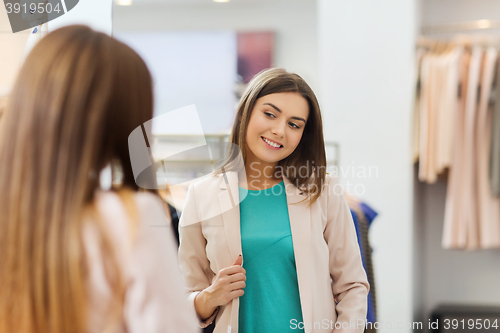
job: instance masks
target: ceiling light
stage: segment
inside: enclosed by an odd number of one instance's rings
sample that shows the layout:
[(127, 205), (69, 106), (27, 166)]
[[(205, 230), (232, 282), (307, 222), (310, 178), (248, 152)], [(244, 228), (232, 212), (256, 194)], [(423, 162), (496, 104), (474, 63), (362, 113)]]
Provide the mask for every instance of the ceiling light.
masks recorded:
[(478, 21), (477, 22), (477, 27), (480, 29), (487, 29), (491, 27), (492, 25), (490, 21), (488, 20), (480, 20)]
[(132, 5), (132, 0), (115, 0), (115, 4), (121, 6), (128, 6)]
[(213, 2), (224, 3), (226, 3), (230, 1), (231, 0), (213, 0)]

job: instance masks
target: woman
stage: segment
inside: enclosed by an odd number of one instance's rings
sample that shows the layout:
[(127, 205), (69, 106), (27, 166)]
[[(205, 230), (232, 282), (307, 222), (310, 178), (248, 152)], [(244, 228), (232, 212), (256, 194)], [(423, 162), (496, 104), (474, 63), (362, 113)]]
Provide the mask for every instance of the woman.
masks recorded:
[(242, 163), (238, 162), (238, 149), (232, 149), (225, 165), (212, 176), (190, 187), (180, 223), (180, 244), (179, 257), (192, 304), (204, 326), (216, 319), (215, 333), (239, 332), (363, 332), (366, 315), (368, 285), (350, 212), (337, 181), (326, 173), (326, 160), (320, 109), (314, 93), (301, 77), (281, 69), (270, 69), (260, 73), (251, 81), (239, 104), (230, 142), (241, 148)]
[[(82, 26), (71, 26), (50, 33), (35, 46), (24, 63), (12, 92), (8, 108), (1, 120), (0, 139), (0, 257), (0, 332), (195, 332), (191, 322), (196, 315), (184, 304), (173, 239), (160, 200), (151, 194), (137, 192), (128, 152), (128, 135), (136, 128), (152, 118), (153, 102), (151, 77), (143, 60), (129, 47), (106, 35)], [(108, 164), (122, 173), (121, 184), (106, 192), (100, 190), (99, 175)], [(150, 228), (161, 223), (165, 224), (165, 228)]]

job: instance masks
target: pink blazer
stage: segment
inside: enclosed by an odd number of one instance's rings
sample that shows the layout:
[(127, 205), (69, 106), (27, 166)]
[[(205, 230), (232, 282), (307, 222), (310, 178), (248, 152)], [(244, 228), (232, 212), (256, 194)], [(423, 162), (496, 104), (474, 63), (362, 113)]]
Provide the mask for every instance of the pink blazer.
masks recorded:
[[(297, 272), (298, 282), (305, 332), (363, 332), (367, 308), (367, 297), (369, 286), (362, 262), (352, 217), (338, 181), (327, 174), (325, 190), (318, 200), (309, 207), (307, 202), (300, 202), (306, 197), (288, 179), (284, 177)], [(238, 180), (236, 172), (229, 172), (225, 176), (211, 176), (190, 186), (180, 222), (180, 242), (179, 255), (181, 270), (187, 286), (189, 304), (194, 308), (194, 299), (197, 294), (211, 284), (220, 270), (231, 265), (242, 252), (241, 248)], [(239, 298), (220, 308), (216, 315), (216, 327), (214, 333), (238, 333)], [(214, 315), (200, 325), (208, 325), (213, 319)], [(298, 322), (291, 327), (302, 327)]]

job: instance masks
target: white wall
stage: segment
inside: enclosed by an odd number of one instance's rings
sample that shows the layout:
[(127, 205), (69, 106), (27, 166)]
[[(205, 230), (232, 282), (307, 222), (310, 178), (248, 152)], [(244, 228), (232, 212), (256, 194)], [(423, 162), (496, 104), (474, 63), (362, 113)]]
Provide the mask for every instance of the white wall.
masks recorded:
[[(155, 116), (190, 105), (195, 104), (205, 134), (218, 133), (230, 131), (233, 121), (235, 107), (238, 101), (234, 93), (234, 88), (237, 81), (237, 46), (236, 33), (232, 31), (208, 31), (174, 31), (152, 32), (115, 32), (115, 37), (123, 41), (133, 48), (142, 56), (150, 70), (153, 78), (155, 98)], [(190, 121), (177, 125), (175, 131), (167, 134), (197, 134)], [(157, 134), (165, 134), (160, 130), (165, 127), (161, 123), (161, 117), (157, 117), (154, 122), (153, 131)]]
[(300, 74), (315, 90), (318, 86), (317, 45), (316, 10), (316, 0), (255, 0), (246, 2), (215, 3), (211, 1), (200, 4), (135, 3), (131, 6), (114, 6), (114, 32), (132, 31), (191, 30), (202, 30), (275, 31), (275, 65)]
[[(414, 66), (414, 47), (416, 32), (416, 4), (414, 0), (385, 0), (381, 1), (363, 0), (340, 1), (318, 0), (318, 11), (320, 64), (320, 86), (326, 139), (340, 142), (341, 166), (349, 175), (344, 181), (364, 186), (365, 192), (361, 197), (380, 212), (370, 231), (376, 282), (378, 309), (378, 321), (393, 324), (411, 322), (413, 317), (412, 291), (413, 287), (413, 255), (412, 210), (413, 198), (410, 148)], [(379, 171), (366, 178), (350, 174), (351, 170), (360, 171), (371, 166), (376, 167)], [(394, 329), (379, 329), (379, 332), (394, 332)]]
[[(443, 179), (437, 183), (432, 185), (418, 184), (416, 208), (420, 213), (415, 223), (419, 231), (422, 253), (422, 259), (419, 266), (419, 273), (422, 298), (420, 313), (424, 316), (429, 316), (433, 308), (442, 303), (493, 304), (499, 305), (500, 295), (500, 289), (497, 284), (500, 279), (500, 250), (469, 251), (451, 250), (441, 249), (446, 191), (446, 183)], [(481, 19), (500, 20), (500, 2), (495, 0), (424, 0), (422, 3), (421, 20), (423, 24), (456, 23)], [(499, 34), (500, 30), (494, 30), (481, 33)]]

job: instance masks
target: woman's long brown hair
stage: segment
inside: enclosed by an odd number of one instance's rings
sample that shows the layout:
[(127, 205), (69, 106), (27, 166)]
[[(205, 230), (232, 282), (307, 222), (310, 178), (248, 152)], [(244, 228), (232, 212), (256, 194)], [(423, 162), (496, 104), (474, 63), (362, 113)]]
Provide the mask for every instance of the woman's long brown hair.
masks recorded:
[[(246, 164), (246, 134), (251, 114), (257, 100), (261, 97), (275, 93), (288, 92), (296, 92), (306, 99), (309, 107), (309, 116), (300, 142), (294, 152), (278, 163), (285, 176), (298, 188), (308, 195), (311, 204), (318, 199), (322, 192), (326, 173), (326, 157), (321, 114), (319, 104), (313, 91), (305, 81), (297, 74), (288, 72), (281, 68), (272, 68), (263, 71), (256, 75), (250, 82), (239, 103), (229, 141), (237, 146), (229, 145), (227, 160), (223, 166), (214, 173), (219, 174), (226, 171), (237, 170), (242, 167), (241, 162), (237, 157), (240, 152)], [(297, 171), (307, 170), (303, 173)]]
[(136, 186), (128, 153), (128, 136), (134, 129), (152, 118), (153, 102), (151, 76), (143, 60), (128, 46), (106, 35), (82, 26), (73, 26), (56, 30), (45, 37), (34, 47), (21, 69), (0, 124), (0, 333), (41, 332), (60, 333), (88, 331), (88, 267), (82, 235), (87, 223), (98, 230), (105, 269), (115, 298), (109, 314), (102, 314), (112, 321), (119, 320), (112, 315), (120, 315), (124, 294), (124, 284), (111, 242), (95, 208), (94, 195), (99, 186), (99, 173), (108, 164), (117, 162), (123, 173), (123, 186), (135, 190)]

